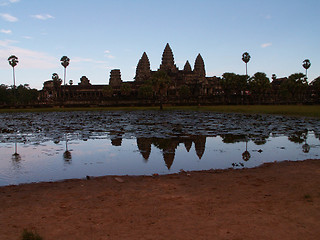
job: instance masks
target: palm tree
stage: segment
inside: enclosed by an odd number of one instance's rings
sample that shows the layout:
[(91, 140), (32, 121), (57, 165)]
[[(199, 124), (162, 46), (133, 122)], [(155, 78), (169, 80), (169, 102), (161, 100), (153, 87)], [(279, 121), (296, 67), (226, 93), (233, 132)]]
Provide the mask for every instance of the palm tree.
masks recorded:
[(69, 64), (70, 60), (67, 56), (64, 56), (60, 59), (61, 63), (61, 64), (64, 68), (64, 84), (65, 86), (66, 76), (66, 69)]
[(244, 54), (243, 52), (242, 59), (245, 63), (246, 65), (246, 75), (248, 75), (247, 72), (247, 64), (250, 60), (251, 57), (248, 52), (245, 52)]
[(14, 56), (16, 55), (11, 55), (8, 59), (10, 65), (12, 66), (13, 70), (13, 88), (15, 88), (15, 72), (14, 67), (18, 64), (19, 60), (18, 62), (18, 57)]
[(309, 59), (305, 59), (303, 62), (303, 65), (302, 65), (306, 70), (306, 78), (307, 76), (307, 70), (310, 68), (311, 64), (310, 60)]

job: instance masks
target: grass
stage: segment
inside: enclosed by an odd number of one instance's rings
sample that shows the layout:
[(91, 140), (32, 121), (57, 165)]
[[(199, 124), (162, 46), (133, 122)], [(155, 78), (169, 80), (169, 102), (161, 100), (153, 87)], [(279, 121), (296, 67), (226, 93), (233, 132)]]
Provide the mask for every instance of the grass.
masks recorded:
[[(164, 106), (164, 110), (170, 111), (174, 110), (197, 111), (227, 112), (229, 113), (232, 112), (248, 114), (274, 114), (278, 115), (299, 116), (311, 117), (320, 118), (320, 105), (219, 105), (215, 106)], [(96, 107), (62, 108), (45, 108), (23, 109), (0, 109), (0, 113), (9, 112), (51, 112), (74, 111), (127, 111), (150, 110), (159, 110), (159, 106), (155, 106), (151, 107)]]
[(32, 231), (27, 231), (29, 230), (24, 229), (21, 237), (21, 240), (43, 240), (43, 238), (39, 236), (36, 232)]

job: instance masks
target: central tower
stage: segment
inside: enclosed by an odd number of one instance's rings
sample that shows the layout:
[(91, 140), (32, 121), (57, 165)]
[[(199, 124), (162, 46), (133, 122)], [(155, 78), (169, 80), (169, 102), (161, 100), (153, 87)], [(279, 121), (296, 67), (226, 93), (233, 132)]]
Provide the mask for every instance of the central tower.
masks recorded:
[(161, 65), (160, 66), (159, 70), (175, 72), (178, 72), (178, 68), (176, 66), (174, 62), (174, 58), (173, 53), (171, 49), (169, 44), (167, 43), (165, 48), (163, 52)]

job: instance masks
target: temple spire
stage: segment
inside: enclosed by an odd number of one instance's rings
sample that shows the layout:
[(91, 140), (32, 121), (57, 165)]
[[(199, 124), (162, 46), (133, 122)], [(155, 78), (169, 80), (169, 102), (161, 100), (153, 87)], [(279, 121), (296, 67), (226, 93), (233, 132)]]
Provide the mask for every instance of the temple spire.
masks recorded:
[(191, 72), (192, 71), (191, 66), (188, 60), (187, 60), (184, 66), (184, 71), (187, 72)]
[(206, 75), (204, 62), (202, 57), (199, 53), (195, 61), (194, 70), (195, 73), (201, 77), (205, 77)]
[(178, 71), (178, 69), (175, 64), (174, 62), (174, 58), (173, 53), (169, 44), (170, 43), (167, 43), (162, 56), (162, 61), (160, 66), (160, 70), (176, 72)]
[(136, 75), (135, 78), (136, 82), (143, 82), (148, 79), (151, 75), (150, 62), (146, 53), (145, 51), (142, 56), (137, 65), (136, 71)]

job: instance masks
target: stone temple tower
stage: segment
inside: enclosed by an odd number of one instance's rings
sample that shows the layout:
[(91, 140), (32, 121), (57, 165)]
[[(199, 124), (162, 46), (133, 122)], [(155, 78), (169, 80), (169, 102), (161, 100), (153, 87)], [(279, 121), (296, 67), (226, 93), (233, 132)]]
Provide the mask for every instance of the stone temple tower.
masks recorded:
[(145, 51), (142, 56), (137, 65), (136, 72), (135, 81), (138, 83), (142, 83), (146, 80), (151, 76), (150, 62), (146, 53)]
[(196, 74), (200, 77), (205, 77), (206, 75), (204, 62), (202, 57), (199, 53), (195, 61), (194, 69), (194, 73)]
[(167, 43), (162, 56), (162, 61), (159, 69), (165, 71), (178, 72), (178, 68), (176, 66), (174, 62), (174, 58), (173, 53), (171, 49), (169, 44)]
[(184, 66), (184, 71), (187, 72), (192, 72), (191, 66), (188, 60), (187, 60)]
[(122, 82), (121, 78), (121, 74), (120, 69), (114, 69), (112, 70), (111, 70), (110, 74), (109, 85), (113, 87), (117, 87), (121, 86)]

